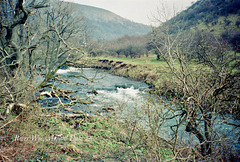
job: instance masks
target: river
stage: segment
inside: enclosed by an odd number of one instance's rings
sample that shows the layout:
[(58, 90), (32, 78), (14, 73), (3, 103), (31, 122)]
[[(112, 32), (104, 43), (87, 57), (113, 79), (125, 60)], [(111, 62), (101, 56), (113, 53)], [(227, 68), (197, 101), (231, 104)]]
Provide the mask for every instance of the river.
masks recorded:
[(78, 98), (85, 99), (89, 99), (94, 101), (94, 103), (86, 105), (82, 105), (78, 107), (73, 107), (73, 109), (77, 109), (83, 111), (87, 113), (92, 113), (96, 110), (102, 110), (102, 108), (112, 107), (121, 108), (125, 103), (129, 108), (137, 99), (141, 98), (148, 89), (148, 86), (144, 82), (132, 80), (127, 78), (118, 76), (112, 75), (106, 72), (100, 71), (96, 69), (86, 68), (80, 69), (71, 67), (67, 69), (62, 69), (57, 72), (57, 74), (61, 74), (65, 78), (71, 79), (72, 83), (82, 83), (87, 85), (70, 85), (59, 83), (54, 84), (60, 88), (79, 90), (73, 95)]
[[(156, 101), (156, 98), (148, 94), (148, 85), (141, 81), (138, 81), (123, 77), (110, 74), (106, 72), (97, 70), (98, 69), (87, 68), (79, 69), (81, 68), (68, 67), (70, 68), (58, 70), (57, 74), (63, 78), (72, 80), (70, 82), (85, 84), (87, 85), (70, 85), (56, 82), (54, 86), (64, 89), (78, 90), (73, 95), (74, 97), (83, 99), (84, 100), (90, 100), (95, 102), (91, 104), (81, 104), (71, 107), (72, 109), (81, 111), (88, 114), (92, 114), (97, 113), (103, 115), (110, 115), (114, 113), (118, 114), (119, 119), (123, 117), (131, 119), (139, 123), (147, 129), (154, 129), (158, 131), (159, 135), (163, 136), (169, 140), (173, 138), (170, 126), (175, 125), (178, 118), (170, 120), (163, 120), (173, 113), (164, 107), (172, 107), (166, 100)], [(226, 145), (231, 145), (231, 148), (235, 151), (239, 151), (240, 149), (239, 137), (240, 129), (230, 125), (223, 124), (218, 116), (214, 116), (214, 126), (216, 131), (222, 135), (214, 135), (226, 139)], [(186, 132), (184, 127), (179, 127), (179, 135), (178, 139), (181, 139), (182, 144), (187, 144), (193, 146), (200, 145), (196, 137)], [(42, 106), (45, 107), (58, 102), (58, 98), (46, 98), (42, 100)], [(234, 123), (240, 124), (240, 120), (230, 119), (228, 120)], [(105, 111), (109, 109), (115, 109), (118, 111)], [(62, 113), (71, 113), (62, 109)], [(157, 128), (152, 128), (158, 123), (159, 127)], [(61, 100), (65, 103), (70, 102), (67, 100)]]

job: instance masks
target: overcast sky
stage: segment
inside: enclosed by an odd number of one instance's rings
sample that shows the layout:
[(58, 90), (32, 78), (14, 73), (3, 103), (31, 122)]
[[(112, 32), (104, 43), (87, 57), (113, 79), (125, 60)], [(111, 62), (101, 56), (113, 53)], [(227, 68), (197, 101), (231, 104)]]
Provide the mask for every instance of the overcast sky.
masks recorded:
[(179, 11), (185, 9), (191, 5), (191, 3), (197, 1), (195, 0), (63, 0), (66, 1), (73, 2), (86, 5), (102, 8), (111, 11), (116, 14), (124, 18), (126, 18), (132, 21), (149, 25), (157, 25), (155, 21), (155, 18), (160, 18), (158, 12), (158, 11), (162, 12), (162, 4), (165, 4), (164, 5), (167, 10), (166, 12), (169, 17), (172, 13), (173, 15), (173, 10), (175, 11)]

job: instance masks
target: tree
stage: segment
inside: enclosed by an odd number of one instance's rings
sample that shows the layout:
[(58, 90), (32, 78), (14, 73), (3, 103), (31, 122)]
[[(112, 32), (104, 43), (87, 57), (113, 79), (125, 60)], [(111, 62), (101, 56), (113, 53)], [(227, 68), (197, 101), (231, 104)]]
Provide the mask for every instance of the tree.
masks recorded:
[[(23, 102), (31, 103), (35, 97), (35, 91), (47, 86), (53, 86), (55, 81), (61, 81), (56, 74), (57, 70), (68, 62), (81, 57), (83, 53), (82, 46), (77, 43), (78, 37), (82, 34), (83, 30), (77, 30), (75, 21), (82, 21), (82, 17), (72, 17), (71, 10), (68, 5), (58, 2), (42, 0), (28, 0), (30, 1), (16, 0), (12, 1), (4, 0), (1, 3), (0, 14), (1, 12), (0, 53), (0, 59), (1, 83), (0, 88), (2, 92), (0, 102), (1, 105), (7, 105), (2, 108), (5, 109), (12, 103), (16, 105)], [(41, 82), (36, 85), (36, 76), (42, 78)], [(79, 48), (74, 48), (76, 44)]]
[[(160, 55), (159, 55), (153, 42), (154, 41), (149, 41), (146, 46), (146, 49), (156, 55), (157, 55), (157, 60), (160, 60)], [(159, 45), (158, 44), (158, 46), (159, 46)]]
[[(154, 36), (153, 41), (158, 53), (167, 64), (170, 70), (169, 79), (165, 87), (166, 91), (171, 92), (173, 98), (169, 98), (175, 106), (175, 108), (170, 107), (168, 110), (174, 112), (167, 119), (176, 119), (176, 124), (171, 126), (175, 140), (174, 151), (176, 152), (175, 148), (177, 141), (180, 127), (185, 127), (185, 131), (195, 136), (199, 141), (202, 155), (207, 157), (213, 153), (213, 148), (220, 143), (224, 143), (226, 139), (223, 140), (221, 134), (213, 127), (218, 121), (216, 120), (221, 120), (220, 122), (238, 127), (240, 126), (234, 123), (226, 122), (228, 114), (239, 116), (239, 85), (236, 80), (237, 76), (231, 73), (227, 65), (233, 59), (234, 55), (230, 53), (224, 43), (209, 33), (202, 32), (195, 34), (190, 33), (187, 35), (180, 31), (175, 34), (171, 34), (166, 30), (154, 30)], [(199, 58), (198, 64), (193, 65), (189, 56), (194, 56)], [(217, 141), (217, 139), (222, 139), (221, 141)]]
[(230, 38), (229, 43), (233, 46), (233, 50), (236, 52), (240, 53), (240, 42), (239, 44), (240, 40), (240, 32), (236, 33)]
[(147, 38), (144, 36), (130, 36), (126, 35), (118, 39), (109, 41), (105, 43), (104, 44), (104, 45), (108, 51), (114, 51), (114, 53), (116, 53), (119, 58), (121, 56), (119, 55), (124, 55), (126, 57), (130, 56), (131, 58), (143, 55), (146, 50), (146, 48)]
[[(51, 5), (55, 7), (43, 11), (43, 23), (45, 23), (43, 33), (44, 40), (41, 47), (42, 56), (44, 56), (44, 62), (43, 66), (45, 69), (44, 73), (45, 77), (43, 82), (38, 87), (42, 87), (46, 85), (50, 80), (54, 78), (56, 71), (68, 61), (75, 59), (79, 59), (81, 55), (82, 50), (74, 47), (74, 45), (81, 46), (78, 44), (76, 44), (78, 38), (80, 34), (76, 25), (75, 22), (79, 20), (78, 17), (72, 18), (70, 6), (66, 5), (61, 2), (52, 2), (55, 3)], [(80, 20), (82, 20), (81, 18), (80, 16)]]
[(12, 72), (18, 65), (19, 63), (17, 61), (20, 55), (21, 55), (26, 51), (32, 50), (36, 46), (27, 45), (29, 46), (23, 46), (22, 42), (23, 38), (21, 34), (23, 27), (23, 26), (27, 21), (29, 17), (35, 10), (46, 7), (46, 0), (44, 0), (36, 2), (36, 0), (28, 1), (27, 5), (23, 0), (16, 0), (10, 1), (6, 0), (2, 0), (0, 3), (1, 3), (0, 17), (1, 17), (0, 22), (0, 28), (1, 46), (0, 50), (1, 54), (1, 60), (0, 64), (4, 67), (4, 71), (6, 76), (9, 80), (10, 75), (13, 75)]

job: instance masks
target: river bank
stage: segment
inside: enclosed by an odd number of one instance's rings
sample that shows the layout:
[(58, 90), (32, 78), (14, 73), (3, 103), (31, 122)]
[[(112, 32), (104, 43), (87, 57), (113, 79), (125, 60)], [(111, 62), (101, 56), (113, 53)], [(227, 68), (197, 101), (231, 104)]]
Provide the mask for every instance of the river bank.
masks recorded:
[[(165, 61), (157, 60), (154, 55), (149, 57), (137, 58), (133, 59), (127, 58), (107, 58), (103, 57), (89, 58), (85, 58), (81, 60), (74, 62), (67, 63), (71, 66), (83, 68), (94, 68), (106, 70), (110, 73), (116, 75), (130, 78), (143, 81), (148, 85), (150, 89), (150, 93), (153, 93), (158, 95), (167, 97), (169, 99), (178, 97), (183, 95), (182, 89), (178, 89), (173, 81), (177, 82), (176, 77), (171, 70)], [(196, 77), (199, 75), (208, 75), (209, 71), (210, 71), (208, 67), (203, 64), (199, 64), (192, 62), (189, 66)], [(229, 74), (232, 79), (234, 83), (228, 83), (232, 89), (239, 89), (240, 81), (240, 73), (235, 73)], [(181, 67), (179, 63), (175, 61), (174, 66), (178, 73), (181, 73)], [(208, 83), (211, 79), (207, 81)], [(234, 110), (238, 112), (235, 108)], [(224, 81), (224, 76), (223, 79)]]
[(161, 67), (156, 67), (155, 65), (147, 64), (150, 61), (146, 60), (145, 62), (146, 64), (140, 65), (140, 64), (125, 62), (127, 61), (123, 61), (108, 59), (97, 59), (90, 58), (86, 59), (80, 60), (76, 62), (68, 62), (68, 66), (73, 66), (79, 68), (94, 68), (99, 69), (106, 70), (110, 73), (118, 76), (127, 77), (135, 80), (144, 81), (152, 90), (164, 88), (164, 84), (161, 83), (163, 83), (168, 79), (167, 76), (169, 72), (167, 65), (161, 63)]
[[(50, 161), (55, 161), (59, 160), (66, 161), (130, 161), (155, 161), (168, 160), (174, 157), (170, 144), (157, 134), (145, 130), (140, 124), (132, 120), (127, 116), (119, 117), (110, 112), (116, 111), (114, 107), (105, 107), (113, 103), (113, 98), (109, 99), (110, 104), (106, 104), (107, 101), (101, 97), (107, 95), (118, 98), (127, 95), (128, 102), (130, 97), (139, 91), (138, 89), (148, 87), (143, 82), (139, 82), (138, 86), (134, 85), (133, 81), (123, 77), (114, 76), (115, 80), (106, 72), (102, 72), (96, 77), (98, 70), (90, 68), (81, 69), (69, 67), (66, 69), (60, 69), (57, 73), (58, 77), (71, 79), (72, 83), (80, 82), (84, 85), (68, 85), (63, 82), (54, 84), (54, 88), (44, 90), (40, 95), (42, 100), (49, 101), (41, 105), (35, 102), (22, 108), (20, 114), (15, 114), (15, 110), (8, 114), (9, 121), (6, 128), (4, 124), (6, 121), (0, 119), (0, 126), (3, 126), (0, 132), (0, 151), (0, 159), (13, 161), (15, 160), (20, 161), (24, 160), (33, 161), (41, 160)], [(95, 96), (95, 102), (99, 98), (99, 104), (96, 102), (92, 104), (88, 102), (80, 105), (78, 110), (73, 106), (69, 107), (67, 97), (59, 94), (51, 93), (57, 91), (56, 87), (66, 90), (63, 91), (70, 92), (66, 89), (74, 90), (79, 90), (79, 95), (74, 96), (77, 100), (84, 94), (88, 94), (89, 91), (97, 89), (96, 94), (89, 94)], [(99, 114), (93, 115), (90, 111), (92, 110), (90, 104), (94, 107), (98, 105), (102, 111), (107, 112), (103, 115)], [(95, 77), (96, 81), (99, 85), (91, 85), (94, 83), (89, 81), (84, 77), (89, 78)], [(128, 89), (135, 93), (126, 94)], [(108, 79), (101, 80), (103, 76)], [(136, 89), (131, 88), (133, 84)], [(11, 152), (15, 152), (13, 157)], [(83, 84), (87, 81), (87, 85)], [(126, 104), (119, 104), (124, 106)]]
[[(163, 136), (155, 133), (157, 130), (162, 120), (166, 118), (164, 114), (164, 107), (156, 104), (152, 108), (148, 102), (143, 106), (140, 104), (134, 106), (141, 109), (137, 115), (137, 121), (132, 118), (128, 120), (124, 118), (119, 123), (119, 117), (112, 115), (106, 116), (82, 115), (83, 111), (73, 112), (75, 115), (60, 115), (53, 113), (45, 108), (39, 108), (33, 111), (29, 109), (24, 110), (25, 117), (21, 115), (19, 119), (26, 119), (18, 121), (19, 125), (14, 122), (10, 126), (20, 130), (19, 132), (12, 132), (7, 135), (1, 134), (3, 138), (13, 137), (3, 144), (5, 144), (13, 149), (18, 149), (17, 157), (20, 159), (23, 158), (47, 160), (53, 159), (53, 157), (60, 157), (69, 160), (82, 160), (91, 161), (95, 160), (124, 161), (130, 159), (134, 161), (149, 160), (149, 161), (174, 160), (173, 146), (176, 154), (180, 154), (181, 157), (186, 157), (193, 160), (197, 159), (196, 154), (192, 153), (192, 148), (180, 146), (188, 146), (183, 144), (175, 148), (174, 142), (170, 140), (165, 140)], [(116, 79), (109, 77), (107, 72), (99, 71), (95, 69), (87, 69), (89, 68), (105, 69), (116, 75), (127, 77), (134, 76), (133, 78), (137, 80), (144, 80), (144, 77), (140, 77), (137, 73), (140, 71), (144, 73), (150, 69), (152, 65), (138, 65), (135, 63), (129, 63), (108, 59), (95, 59), (94, 61), (86, 60), (82, 60), (77, 63), (67, 62), (71, 66), (87, 68), (81, 69), (69, 67), (66, 69), (60, 69), (57, 74), (65, 75), (71, 78), (87, 71), (93, 71), (90, 76), (96, 76), (95, 71), (99, 73), (100, 78), (106, 78), (102, 82), (96, 78), (100, 87), (88, 85), (85, 92), (92, 90), (98, 90), (93, 92), (98, 92), (97, 97), (107, 94), (112, 97), (121, 95), (125, 96), (127, 95), (125, 90), (131, 87), (132, 83), (128, 84), (125, 79), (121, 80), (122, 77), (116, 77)], [(31, 152), (34, 156), (29, 156), (30, 152), (24, 153), (20, 148), (23, 144), (31, 146), (33, 151)], [(141, 123), (147, 122), (149, 130), (143, 129)], [(113, 83), (113, 89), (111, 90), (107, 87), (102, 86), (104, 82), (108, 86)], [(132, 89), (134, 92), (142, 86), (138, 86)], [(8, 149), (6, 147), (0, 150), (4, 150), (4, 156)], [(106, 100), (100, 99), (101, 104), (105, 104)], [(84, 87), (76, 85), (82, 92)], [(78, 79), (75, 82), (85, 83)], [(131, 75), (125, 73), (128, 69)], [(144, 113), (148, 118), (142, 118)], [(72, 86), (68, 88), (75, 90)], [(60, 87), (65, 88), (68, 86), (61, 86)], [(68, 111), (73, 109), (63, 109)], [(126, 105), (121, 102), (120, 105)], [(88, 104), (86, 109), (89, 110)], [(113, 100), (110, 98), (111, 104)], [(14, 147), (11, 146), (14, 142)], [(218, 158), (221, 158), (220, 153)], [(126, 83), (128, 86), (124, 87)], [(195, 151), (198, 152), (197, 147)], [(87, 77), (89, 75), (83, 75)], [(117, 93), (118, 95), (113, 95)]]
[(151, 148), (156, 147), (150, 142), (156, 140), (150, 135), (146, 134), (143, 129), (136, 128), (132, 121), (124, 122), (118, 122), (115, 117), (109, 117), (91, 116), (87, 118), (66, 117), (54, 113), (37, 111), (29, 113), (29, 111), (24, 111), (20, 118), (25, 118), (25, 120), (20, 120), (17, 122), (13, 122), (0, 131), (1, 138), (0, 139), (1, 143), (0, 148), (0, 160), (7, 161), (126, 161), (130, 160), (134, 161), (143, 160), (153, 161), (150, 159), (160, 158), (167, 161), (173, 157), (171, 150), (165, 142), (158, 143), (161, 152), (161, 156), (157, 155)]
[[(176, 68), (174, 69), (178, 72), (179, 78), (173, 77), (174, 72), (171, 73), (167, 68), (167, 66), (154, 66), (151, 64), (137, 64), (133, 60), (129, 61), (130, 59), (126, 60), (118, 59), (107, 59), (98, 58), (94, 59), (90, 59), (82, 60), (72, 64), (72, 66), (81, 67), (85, 67), (101, 69), (106, 70), (112, 74), (131, 78), (145, 81), (158, 95), (168, 96), (175, 100), (177, 104), (186, 103), (183, 106), (184, 112), (178, 116), (184, 116), (185, 110), (186, 109), (192, 110), (192, 106), (193, 105), (189, 104), (191, 98), (195, 97), (196, 98), (195, 102), (201, 104), (204, 99), (211, 104), (207, 105), (203, 104), (206, 108), (201, 110), (205, 112), (215, 116), (222, 115), (218, 118), (212, 118), (211, 122), (216, 124), (216, 121), (220, 121), (223, 124), (217, 124), (221, 126), (217, 129), (211, 128), (214, 132), (221, 132), (220, 127), (223, 129), (229, 128), (231, 124), (225, 124), (224, 121), (231, 113), (233, 119), (238, 118), (239, 114), (238, 107), (239, 106), (229, 107), (230, 102), (228, 104), (222, 97), (228, 96), (228, 101), (233, 101), (235, 100), (239, 91), (237, 82), (238, 78), (238, 75), (229, 73), (230, 74), (217, 77), (215, 76), (211, 69), (203, 64), (197, 64), (189, 67), (191, 71), (188, 76), (190, 76), (195, 79), (194, 82), (198, 83), (190, 87), (193, 91), (192, 97), (183, 97), (186, 96), (191, 95), (191, 91), (185, 89), (193, 80), (188, 80), (188, 82), (184, 82), (184, 80), (181, 80), (182, 75), (184, 76), (185, 72), (183, 71), (187, 69)], [(210, 97), (204, 98), (205, 94), (200, 92), (205, 87), (205, 93), (209, 91), (208, 95), (217, 99), (210, 101), (221, 101), (223, 105), (215, 106), (219, 109), (218, 113), (209, 111), (208, 106), (212, 104), (208, 101)], [(239, 147), (237, 141), (232, 141), (220, 149), (224, 149), (224, 147), (235, 147), (238, 153)], [(225, 91), (224, 96), (220, 95), (219, 96), (215, 95), (220, 89)], [(216, 84), (211, 80), (214, 79), (219, 82), (220, 88), (216, 87), (215, 88)], [(190, 132), (192, 130), (187, 125), (185, 130), (182, 131)], [(237, 92), (230, 94), (225, 88)], [(238, 126), (238, 121), (232, 121), (233, 125)], [(195, 112), (201, 114), (201, 112), (196, 109)], [(230, 144), (232, 142), (237, 144), (234, 146)], [(221, 142), (223, 143), (228, 140), (225, 139)], [(232, 78), (234, 80), (229, 80), (228, 78)], [(237, 140), (237, 136), (233, 138)], [(183, 79), (188, 79), (187, 76)], [(230, 117), (228, 121), (232, 120)], [(171, 80), (177, 79), (172, 82)], [(213, 77), (208, 77), (211, 75)], [(186, 84), (182, 86), (182, 84)], [(166, 94), (160, 93), (162, 92)], [(228, 156), (230, 156), (231, 152)], [(234, 130), (235, 128), (231, 129)]]

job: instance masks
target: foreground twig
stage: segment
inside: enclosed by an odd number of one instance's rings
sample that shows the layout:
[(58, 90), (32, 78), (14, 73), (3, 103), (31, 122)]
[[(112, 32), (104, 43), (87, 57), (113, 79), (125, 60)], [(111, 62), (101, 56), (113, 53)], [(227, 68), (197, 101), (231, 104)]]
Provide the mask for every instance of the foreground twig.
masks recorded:
[(13, 122), (15, 121), (13, 120), (15, 120), (24, 113), (22, 112), (12, 120), (8, 122), (2, 126), (0, 128), (1, 129), (8, 125), (9, 124)]

